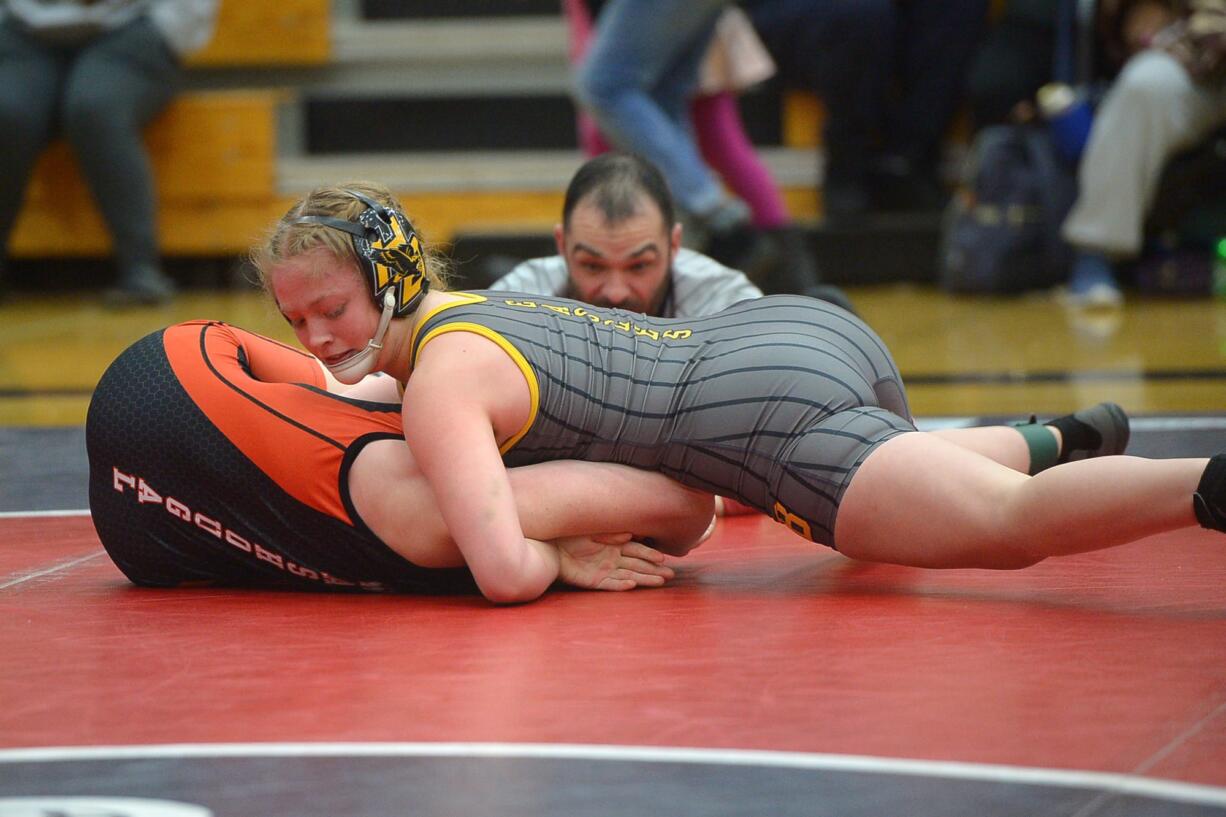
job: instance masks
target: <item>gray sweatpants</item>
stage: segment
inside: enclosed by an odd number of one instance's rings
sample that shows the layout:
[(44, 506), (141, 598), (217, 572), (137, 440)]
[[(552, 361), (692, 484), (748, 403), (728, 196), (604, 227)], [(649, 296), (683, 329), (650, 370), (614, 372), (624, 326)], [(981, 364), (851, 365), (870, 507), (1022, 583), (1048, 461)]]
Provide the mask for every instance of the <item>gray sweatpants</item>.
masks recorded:
[(1076, 248), (1120, 258), (1134, 256), (1140, 251), (1145, 217), (1155, 195), (1164, 166), (1173, 155), (1196, 144), (1226, 120), (1226, 88), (1195, 84), (1180, 64), (1167, 53), (1150, 49), (1135, 56), (1127, 63), (1097, 111), (1091, 135), (1079, 168), (1079, 196), (1063, 227), (1064, 238)]
[[(158, 264), (154, 179), (140, 131), (173, 98), (183, 71), (155, 25), (144, 17), (78, 44), (48, 44), (6, 18), (0, 25), (0, 248), (7, 245), (29, 176), (38, 155), (57, 134), (62, 133), (70, 144), (114, 240), (119, 270)], [(65, 225), (65, 240), (71, 240), (71, 225)]]

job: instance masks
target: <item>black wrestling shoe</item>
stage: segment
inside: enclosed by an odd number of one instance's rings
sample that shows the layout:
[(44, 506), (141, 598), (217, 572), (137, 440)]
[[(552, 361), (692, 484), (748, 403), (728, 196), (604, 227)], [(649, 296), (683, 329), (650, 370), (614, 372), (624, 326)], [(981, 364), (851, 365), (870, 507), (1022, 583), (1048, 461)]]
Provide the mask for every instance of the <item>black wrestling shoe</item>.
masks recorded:
[(1105, 402), (1046, 423), (1059, 429), (1064, 442), (1059, 462), (1077, 461), (1101, 456), (1118, 455), (1124, 453), (1130, 437), (1129, 417), (1120, 406), (1111, 402)]
[(124, 308), (134, 306), (144, 306), (165, 304), (172, 300), (176, 292), (175, 283), (156, 267), (142, 266), (122, 273), (116, 285), (103, 292), (103, 304), (109, 308)]
[(1218, 454), (1210, 459), (1196, 491), (1193, 495), (1193, 507), (1198, 521), (1202, 527), (1226, 533), (1226, 454)]
[(837, 286), (819, 283), (811, 286), (804, 291), (804, 295), (821, 300), (841, 308), (855, 316), (860, 317), (847, 295)]

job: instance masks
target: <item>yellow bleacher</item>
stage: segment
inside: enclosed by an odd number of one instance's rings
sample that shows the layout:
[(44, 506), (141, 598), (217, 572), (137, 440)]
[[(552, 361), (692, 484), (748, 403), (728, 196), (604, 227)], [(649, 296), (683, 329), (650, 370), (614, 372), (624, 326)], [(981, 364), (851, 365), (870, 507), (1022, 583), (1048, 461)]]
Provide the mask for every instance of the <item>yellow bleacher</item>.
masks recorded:
[[(282, 211), (285, 202), (276, 190), (277, 108), (286, 101), (286, 91), (254, 88), (247, 90), (206, 90), (183, 93), (147, 129), (146, 138), (157, 179), (160, 243), (166, 255), (227, 255), (246, 251), (262, 226)], [(216, 33), (209, 45), (191, 59), (189, 66), (208, 68), (325, 64), (330, 58), (330, 0), (281, 0), (271, 3), (224, 0), (220, 8)], [(35, 168), (8, 249), (14, 257), (100, 256), (110, 252), (110, 239), (67, 145), (60, 140), (46, 151)]]

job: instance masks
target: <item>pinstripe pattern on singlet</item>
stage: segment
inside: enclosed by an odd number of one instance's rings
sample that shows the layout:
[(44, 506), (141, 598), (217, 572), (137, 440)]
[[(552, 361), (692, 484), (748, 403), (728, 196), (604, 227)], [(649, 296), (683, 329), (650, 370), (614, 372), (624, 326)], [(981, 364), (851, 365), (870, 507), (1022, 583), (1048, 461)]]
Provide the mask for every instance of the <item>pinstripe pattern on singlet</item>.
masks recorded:
[[(470, 302), (451, 305), (423, 317), (411, 345), (414, 360), (430, 333), (473, 326), (493, 332), (521, 354), (535, 377), (539, 400), (530, 426), (503, 457), (508, 467), (561, 458), (615, 462), (661, 472), (687, 485), (730, 496), (773, 514), (781, 477), (799, 438), (812, 434), (843, 437), (870, 447), (880, 439), (858, 434), (854, 418), (836, 428), (822, 428), (822, 421), (846, 411), (889, 403), (883, 407), (910, 421), (897, 371), (881, 340), (850, 313), (809, 298), (777, 296), (744, 302), (709, 317), (664, 319), (557, 298), (501, 292), (478, 292)], [(838, 460), (801, 463), (815, 477), (807, 487), (826, 503), (837, 504), (845, 476), (859, 464), (840, 453)]]

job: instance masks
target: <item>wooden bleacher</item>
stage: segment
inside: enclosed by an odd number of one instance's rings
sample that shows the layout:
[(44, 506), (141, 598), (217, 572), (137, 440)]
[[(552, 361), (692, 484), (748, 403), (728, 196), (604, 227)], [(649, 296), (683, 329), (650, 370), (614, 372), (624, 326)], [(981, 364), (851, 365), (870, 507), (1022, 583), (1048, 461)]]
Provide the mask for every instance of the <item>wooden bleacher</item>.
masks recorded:
[(331, 0), (221, 0), (215, 33), (206, 47), (191, 57), (188, 66), (225, 68), (244, 66), (300, 66), (325, 65), (331, 58)]
[[(146, 138), (157, 181), (161, 251), (170, 256), (223, 256), (245, 252), (262, 229), (286, 207), (285, 197), (277, 194), (277, 108), (289, 101), (286, 90), (253, 88), (246, 90), (202, 90), (183, 93), (148, 127)], [(304, 66), (325, 64), (330, 58), (330, 0), (279, 0), (275, 3), (222, 0), (215, 36), (206, 48), (191, 58), (189, 68), (248, 68), (256, 66)], [(110, 252), (110, 238), (67, 145), (61, 141), (51, 146), (38, 161), (7, 250), (15, 258), (103, 256)], [(72, 240), (65, 240), (65, 225), (71, 225)]]
[[(339, 167), (327, 158), (279, 155), (278, 109), (299, 104), (309, 92), (287, 90), (303, 76), (306, 86), (344, 63), (353, 46), (340, 41), (332, 0), (222, 0), (216, 32), (209, 45), (188, 62), (197, 86), (223, 88), (182, 93), (149, 128), (146, 135), (157, 183), (160, 247), (170, 257), (225, 257), (243, 254), (298, 195), (316, 184), (348, 178), (376, 178), (388, 181), (431, 240), (445, 243), (464, 233), (548, 234), (560, 211), (565, 177), (542, 182), (539, 174), (527, 183), (489, 183), (523, 158), (514, 153), (464, 157), (464, 170), (425, 186), (418, 175), (384, 171), (383, 156), (367, 156)], [(104, 257), (110, 253), (110, 239), (68, 147), (61, 142), (46, 150), (33, 175), (7, 251), (15, 258)], [(784, 102), (782, 145), (808, 160), (820, 139), (821, 103), (812, 94), (789, 93)], [(369, 59), (371, 31), (382, 35), (376, 44), (399, 55), (418, 27), (440, 40), (438, 23), (429, 22), (388, 32), (383, 24), (362, 33), (361, 59)], [(814, 218), (821, 206), (811, 181), (783, 185), (790, 209), (801, 220)], [(439, 156), (424, 153), (425, 160), (403, 153), (402, 160), (440, 166)], [(560, 161), (567, 177), (578, 156), (564, 153)], [(421, 86), (406, 77), (403, 90), (408, 93)], [(64, 240), (65, 224), (71, 224), (72, 241)], [(409, 48), (404, 59), (421, 58)], [(559, 38), (557, 59), (565, 60)], [(564, 66), (557, 75), (564, 85)]]

